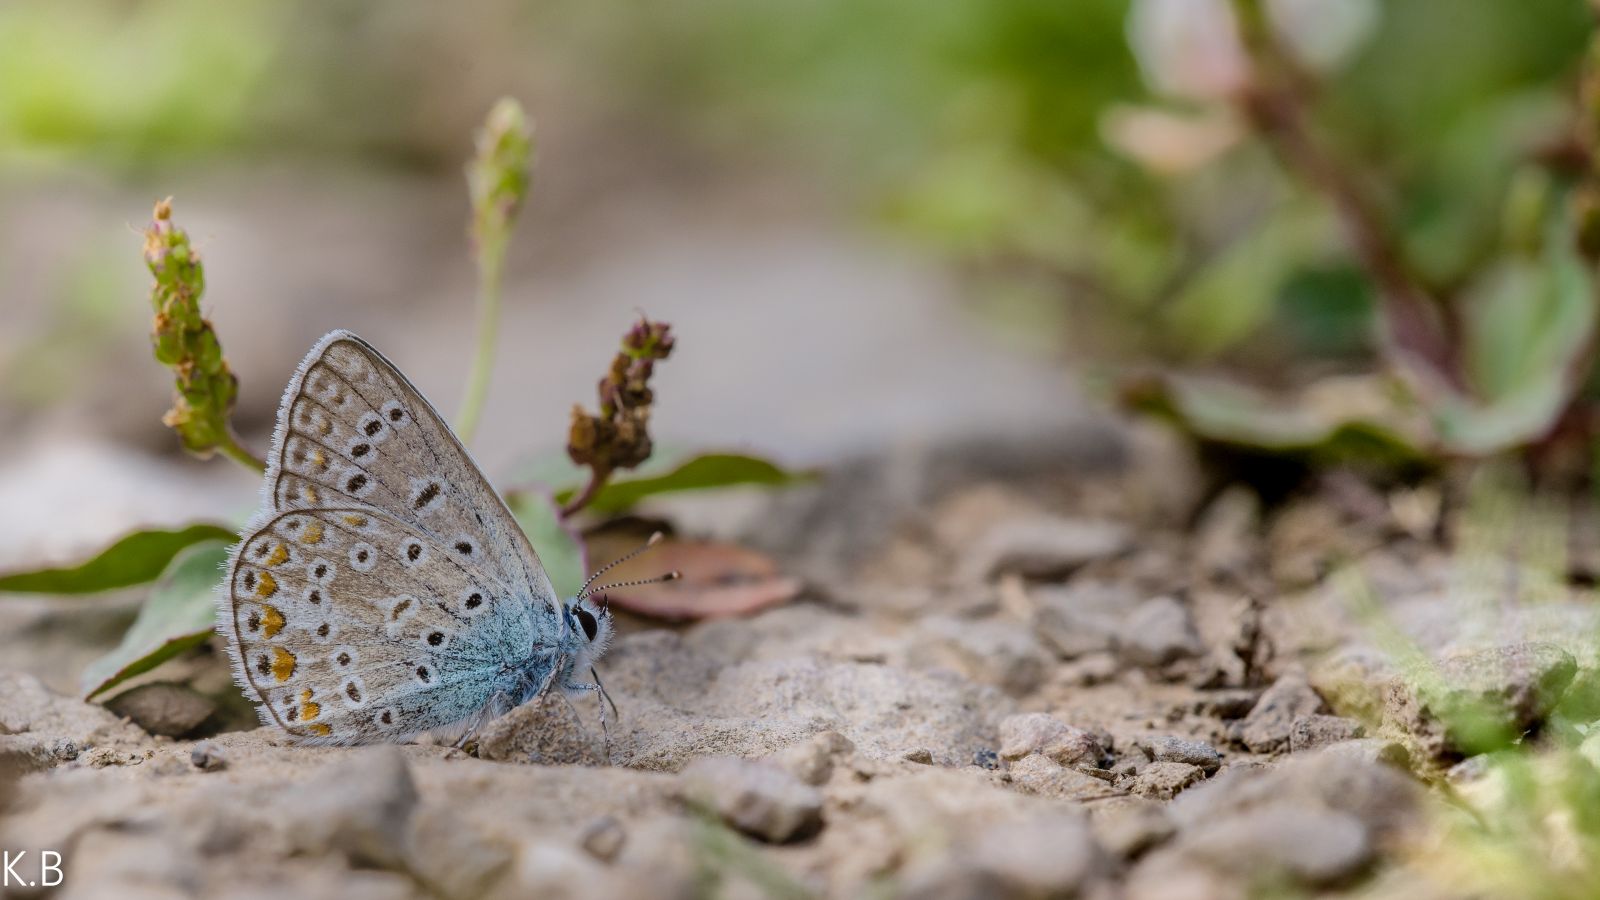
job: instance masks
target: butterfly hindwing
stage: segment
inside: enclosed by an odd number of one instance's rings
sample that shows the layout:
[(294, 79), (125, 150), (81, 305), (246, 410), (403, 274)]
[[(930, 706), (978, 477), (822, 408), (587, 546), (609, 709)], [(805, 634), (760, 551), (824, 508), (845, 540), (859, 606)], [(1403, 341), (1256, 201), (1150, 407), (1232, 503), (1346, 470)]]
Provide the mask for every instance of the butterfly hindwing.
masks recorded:
[(461, 721), (491, 702), (504, 686), (497, 679), (524, 658), (550, 620), (535, 607), (499, 596), (506, 588), (448, 553), (425, 533), (373, 507), (294, 510), (276, 515), (242, 541), (228, 574), (229, 622), (241, 683), (261, 699), (263, 720), (311, 742), (342, 742), (394, 739)]

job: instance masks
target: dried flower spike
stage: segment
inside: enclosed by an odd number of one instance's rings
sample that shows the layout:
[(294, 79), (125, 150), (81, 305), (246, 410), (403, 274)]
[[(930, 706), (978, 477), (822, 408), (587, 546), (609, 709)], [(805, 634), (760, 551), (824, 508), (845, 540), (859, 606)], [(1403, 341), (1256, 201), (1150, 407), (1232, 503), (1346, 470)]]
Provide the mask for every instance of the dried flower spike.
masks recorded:
[(201, 315), (199, 302), (204, 290), (204, 268), (186, 232), (172, 225), (170, 198), (156, 203), (152, 221), (145, 233), (144, 258), (155, 280), (150, 295), (155, 314), (151, 339), (156, 359), (173, 370), (175, 377), (175, 404), (162, 421), (177, 432), (187, 450), (205, 458), (217, 451), (260, 471), (266, 466), (239, 444), (231, 429), (230, 418), (238, 393), (237, 378), (230, 371), (211, 323)]
[(642, 318), (623, 336), (621, 349), (614, 358), (607, 374), (598, 384), (599, 413), (593, 415), (576, 404), (573, 409), (567, 451), (573, 463), (590, 468), (591, 476), (586, 487), (563, 508), (563, 515), (570, 516), (589, 502), (616, 470), (636, 467), (650, 457), (653, 447), (648, 425), (654, 396), (649, 384), (655, 362), (669, 357), (676, 343), (668, 324)]

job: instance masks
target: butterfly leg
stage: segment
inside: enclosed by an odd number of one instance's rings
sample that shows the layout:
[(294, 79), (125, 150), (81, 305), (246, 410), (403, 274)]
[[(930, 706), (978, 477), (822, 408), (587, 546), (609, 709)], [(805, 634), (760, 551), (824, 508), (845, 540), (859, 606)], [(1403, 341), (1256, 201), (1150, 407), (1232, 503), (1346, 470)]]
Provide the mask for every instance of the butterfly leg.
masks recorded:
[(597, 698), (600, 725), (602, 733), (603, 749), (608, 764), (611, 758), (609, 735), (609, 726), (605, 703), (608, 698), (603, 688), (597, 680), (591, 683), (585, 682), (569, 681), (563, 685), (563, 694), (586, 692), (594, 693)]

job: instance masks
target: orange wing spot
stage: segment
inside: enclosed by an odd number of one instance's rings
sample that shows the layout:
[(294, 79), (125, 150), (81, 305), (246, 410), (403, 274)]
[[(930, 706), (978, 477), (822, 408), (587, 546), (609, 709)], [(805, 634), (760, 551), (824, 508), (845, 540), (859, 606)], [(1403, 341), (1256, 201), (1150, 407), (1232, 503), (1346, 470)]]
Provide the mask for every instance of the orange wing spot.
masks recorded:
[(280, 565), (287, 561), (289, 557), (289, 553), (285, 544), (279, 543), (265, 561), (265, 565), (272, 567)]
[(310, 726), (308, 730), (312, 733), (319, 736), (327, 736), (331, 734), (331, 727), (325, 723), (317, 723)]
[(279, 610), (269, 605), (264, 605), (264, 613), (262, 623), (264, 637), (271, 639), (282, 630), (286, 622), (285, 618)]
[(325, 454), (319, 449), (311, 451), (310, 459), (313, 464), (318, 467), (319, 471), (326, 469), (327, 461)]
[(277, 585), (275, 580), (271, 574), (263, 571), (259, 574), (257, 592), (257, 596), (264, 599), (270, 597), (276, 593), (277, 589)]
[(301, 536), (300, 540), (307, 545), (313, 545), (318, 543), (324, 538), (324, 530), (321, 523), (313, 520), (307, 524)]
[(315, 488), (308, 484), (304, 486), (304, 495), (308, 502), (314, 503), (319, 502), (319, 496)]
[(343, 521), (350, 526), (360, 528), (368, 526), (368, 519), (362, 515), (343, 515)]
[(274, 658), (270, 668), (275, 679), (280, 683), (289, 680), (294, 674), (296, 667), (296, 659), (294, 655), (280, 647), (273, 647)]
[(314, 696), (314, 689), (309, 687), (303, 689), (300, 695), (300, 699), (302, 703), (311, 701)]
[(310, 721), (316, 718), (320, 715), (320, 705), (314, 702), (306, 702), (302, 704), (301, 721)]

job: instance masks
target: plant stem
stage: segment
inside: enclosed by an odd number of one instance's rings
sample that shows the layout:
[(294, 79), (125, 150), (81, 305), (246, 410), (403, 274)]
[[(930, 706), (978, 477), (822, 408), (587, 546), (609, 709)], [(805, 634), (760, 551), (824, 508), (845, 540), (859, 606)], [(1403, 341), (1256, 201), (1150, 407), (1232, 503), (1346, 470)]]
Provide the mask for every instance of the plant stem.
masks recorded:
[(575, 495), (560, 509), (559, 514), (562, 519), (570, 518), (590, 503), (605, 485), (611, 473), (609, 469), (592, 468), (589, 480), (581, 491)]
[(230, 430), (221, 442), (217, 445), (217, 449), (227, 457), (259, 474), (264, 473), (267, 467), (265, 461), (257, 457), (244, 447)]
[(456, 430), (463, 443), (470, 443), (480, 418), (492, 371), (500, 312), (502, 276), (506, 244), (505, 238), (496, 236), (481, 242), (477, 256), (478, 286), (476, 301), (478, 312), (478, 339), (472, 367), (462, 400)]
[(1313, 135), (1301, 90), (1305, 79), (1277, 42), (1258, 0), (1234, 0), (1242, 42), (1250, 58), (1253, 71), (1251, 86), (1238, 98), (1243, 115), (1287, 167), (1331, 200), (1358, 259), (1378, 288), (1381, 310), (1389, 330), (1384, 350), (1401, 372), (1419, 376), (1424, 388), (1458, 391), (1463, 388), (1452, 312), (1426, 289), (1407, 263), (1400, 242), (1385, 220), (1379, 203), (1369, 194), (1361, 180)]

